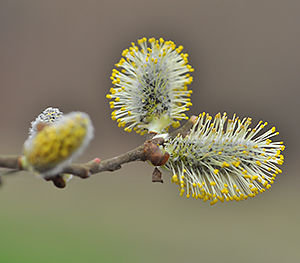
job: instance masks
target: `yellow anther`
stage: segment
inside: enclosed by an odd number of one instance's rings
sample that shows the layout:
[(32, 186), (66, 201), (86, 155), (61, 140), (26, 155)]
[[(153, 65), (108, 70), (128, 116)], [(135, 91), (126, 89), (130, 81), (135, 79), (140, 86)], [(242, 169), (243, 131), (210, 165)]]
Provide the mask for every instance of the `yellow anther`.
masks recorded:
[(147, 130), (143, 130), (140, 134), (141, 135), (145, 135), (147, 132)]
[(230, 167), (230, 165), (228, 164), (229, 163), (223, 162), (221, 166), (222, 168), (226, 167)]

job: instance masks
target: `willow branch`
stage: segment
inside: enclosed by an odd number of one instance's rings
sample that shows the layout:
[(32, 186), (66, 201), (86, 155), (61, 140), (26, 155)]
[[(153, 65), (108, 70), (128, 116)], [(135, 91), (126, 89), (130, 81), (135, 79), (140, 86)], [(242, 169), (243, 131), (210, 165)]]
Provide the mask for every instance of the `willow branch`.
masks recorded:
[(113, 171), (121, 169), (122, 164), (123, 164), (135, 161), (146, 161), (146, 152), (144, 151), (145, 145), (144, 144), (130, 151), (118, 156), (105, 160), (101, 161), (97, 158), (87, 163), (83, 164), (70, 164), (64, 168), (63, 173), (73, 174), (74, 175), (82, 178), (86, 178), (93, 174), (94, 174), (106, 171)]
[(10, 156), (0, 156), (0, 167), (2, 168), (6, 168), (18, 170), (23, 170), (20, 164), (20, 156), (14, 155)]
[[(106, 171), (110, 171), (110, 172), (121, 169), (123, 164), (138, 161), (150, 161), (155, 166), (159, 166), (164, 165), (167, 161), (170, 155), (166, 152), (163, 152), (159, 146), (164, 145), (164, 138), (153, 138), (156, 133), (149, 133), (145, 142), (140, 146), (130, 151), (118, 156), (102, 161), (98, 158), (96, 158), (86, 163), (82, 164), (71, 163), (64, 167), (64, 169), (54, 178), (47, 178), (45, 179), (53, 181), (56, 186), (62, 188), (66, 185), (62, 178), (61, 174), (71, 174), (83, 178), (87, 178), (94, 174)], [(5, 168), (13, 169), (17, 171), (27, 170), (21, 163), (21, 156), (0, 156), (0, 167)], [(185, 125), (171, 133), (169, 137), (176, 137), (178, 134), (184, 136), (187, 134), (195, 122), (196, 117), (192, 116)], [(161, 173), (157, 170), (155, 170), (153, 176), (153, 181), (157, 181), (162, 182)]]
[[(54, 181), (53, 178), (46, 178), (46, 180), (52, 180), (56, 186), (61, 188), (65, 186), (64, 185), (61, 174), (71, 174), (78, 177), (83, 178), (87, 178), (94, 174), (106, 171), (113, 171), (121, 169), (122, 165), (123, 164), (136, 161), (144, 161), (148, 160), (154, 165), (162, 165), (167, 161), (168, 157), (168, 153), (163, 153), (159, 146), (163, 144), (164, 141), (161, 137), (156, 139), (148, 140), (140, 146), (130, 151), (118, 156), (102, 161), (98, 157), (89, 162), (82, 164), (78, 164), (72, 163), (65, 166), (61, 172)], [(24, 167), (22, 167), (20, 160), (22, 156), (0, 156), (0, 167), (5, 168), (13, 169), (19, 171), (24, 170), (28, 170)]]

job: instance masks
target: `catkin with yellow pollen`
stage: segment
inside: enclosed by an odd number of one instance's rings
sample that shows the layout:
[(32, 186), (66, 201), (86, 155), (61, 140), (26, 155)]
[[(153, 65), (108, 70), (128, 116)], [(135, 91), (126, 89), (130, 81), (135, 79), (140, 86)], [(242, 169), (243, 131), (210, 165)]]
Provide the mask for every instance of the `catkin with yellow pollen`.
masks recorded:
[(72, 158), (74, 158), (83, 152), (93, 137), (93, 127), (90, 118), (86, 113), (78, 112), (72, 112), (65, 115), (56, 122), (45, 126), (41, 131), (37, 132), (35, 136), (31, 136), (24, 144), (23, 153), (24, 153), (23, 162), (29, 169), (36, 173), (41, 175), (46, 178), (50, 178), (60, 173), (64, 166), (69, 163)]
[(262, 134), (258, 136), (258, 134), (268, 123), (259, 122), (254, 129), (250, 129), (251, 118), (245, 118), (241, 120), (234, 115), (232, 119), (227, 120), (226, 112), (221, 116), (220, 112), (214, 118), (202, 112), (188, 135), (184, 137), (180, 136), (168, 140), (165, 145), (165, 149), (170, 155), (169, 160), (164, 166), (173, 173), (172, 182), (178, 184), (181, 197), (185, 193), (187, 197), (192, 197), (206, 201), (210, 200), (211, 206), (219, 201), (242, 201), (249, 197), (253, 197), (271, 187), (277, 175), (282, 172), (277, 166), (283, 164), (284, 158), (281, 153), (285, 148), (282, 142), (273, 142), (270, 138), (279, 134), (274, 127)]
[(195, 70), (188, 63), (188, 55), (182, 52), (183, 46), (176, 47), (174, 41), (166, 41), (162, 38), (157, 40), (153, 38), (148, 39), (144, 38), (138, 40), (139, 48), (133, 42), (130, 48), (126, 49), (122, 52), (122, 58), (116, 65), (120, 70), (113, 69), (111, 77), (113, 86), (107, 96), (111, 100), (109, 104), (113, 111), (111, 115), (112, 119), (117, 121), (119, 127), (123, 127), (125, 131), (130, 132), (134, 130), (142, 135), (150, 131), (161, 133), (172, 124), (176, 129), (180, 125), (179, 120), (188, 119), (184, 112), (186, 112), (192, 104), (190, 98), (192, 91), (186, 87), (193, 81), (193, 77), (189, 74)]

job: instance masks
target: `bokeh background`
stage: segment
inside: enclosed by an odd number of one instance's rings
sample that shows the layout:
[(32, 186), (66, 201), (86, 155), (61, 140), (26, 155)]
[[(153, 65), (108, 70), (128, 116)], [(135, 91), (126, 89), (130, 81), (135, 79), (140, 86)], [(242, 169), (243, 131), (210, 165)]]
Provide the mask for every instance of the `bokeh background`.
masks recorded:
[(95, 139), (78, 162), (85, 162), (95, 157), (106, 159), (130, 150), (143, 142), (144, 137), (133, 133), (125, 133), (110, 117), (110, 109), (105, 96), (111, 86), (110, 79), (111, 70), (120, 59), (122, 50), (143, 36), (170, 39), (178, 45), (182, 44), (189, 55), (190, 64), (195, 68), (194, 81), (190, 87), (193, 91), (192, 100), (194, 104), (189, 113), (196, 114), (205, 111), (212, 115), (226, 111), (229, 116), (236, 112), (240, 117), (253, 117), (253, 125), (261, 119), (269, 122), (269, 128), (274, 125), (281, 132), (277, 139), (286, 142), (285, 163), (272, 188), (261, 195), (243, 202), (219, 203), (212, 207), (205, 202), (180, 197), (177, 186), (170, 184), (170, 173), (164, 172), (164, 184), (151, 183), (152, 168), (147, 163), (132, 163), (115, 172), (98, 174), (87, 180), (73, 179), (65, 189), (61, 190), (27, 172), (22, 172), (5, 178), (0, 191), (0, 262), (57, 262), (295, 262), (300, 262), (299, 158), (300, 68), (300, 4), (299, 0), (265, 1), (208, 1), (176, 0), (122, 1), (118, 0), (104, 1), (42, 1), (0, 0), (0, 154), (20, 154), (30, 123), (44, 109), (50, 106), (57, 107), (65, 113), (75, 110), (87, 112), (91, 116), (96, 130)]

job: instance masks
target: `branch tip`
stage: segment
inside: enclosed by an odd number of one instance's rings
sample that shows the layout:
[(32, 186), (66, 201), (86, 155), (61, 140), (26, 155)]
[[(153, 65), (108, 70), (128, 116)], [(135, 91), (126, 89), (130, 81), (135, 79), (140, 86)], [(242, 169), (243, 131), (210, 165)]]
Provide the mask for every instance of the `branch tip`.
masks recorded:
[(100, 164), (101, 160), (98, 158), (94, 158), (93, 161)]

